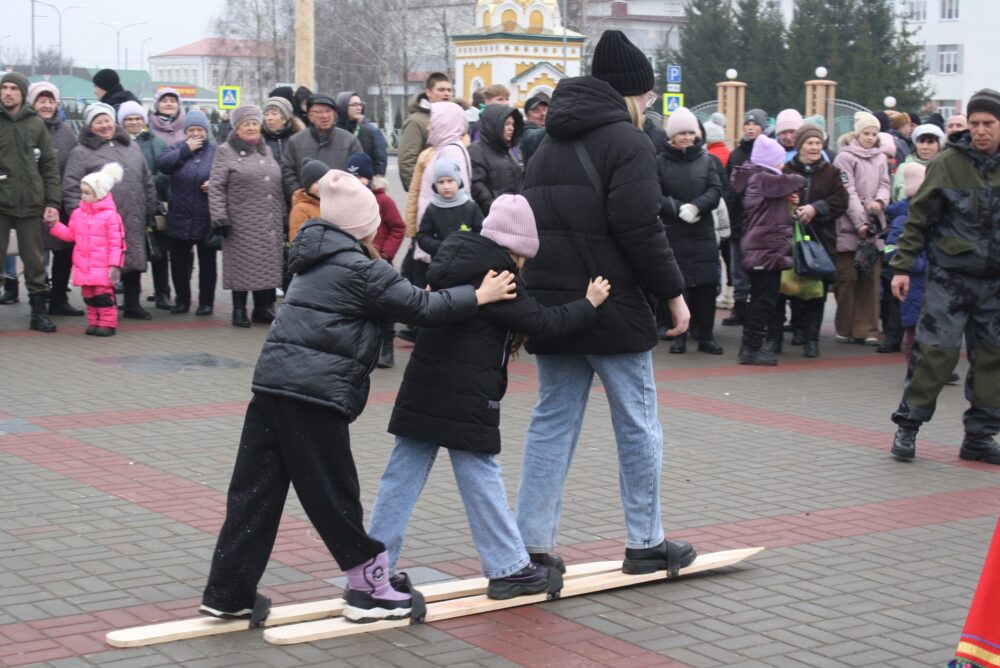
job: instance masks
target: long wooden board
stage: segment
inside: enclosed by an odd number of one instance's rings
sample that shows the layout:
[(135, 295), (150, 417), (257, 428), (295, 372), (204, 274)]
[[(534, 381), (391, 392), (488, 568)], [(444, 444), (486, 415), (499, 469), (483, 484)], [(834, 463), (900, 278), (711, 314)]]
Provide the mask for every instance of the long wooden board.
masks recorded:
[[(112, 631), (106, 635), (106, 642), (115, 647), (133, 647), (222, 634), (247, 630), (250, 624), (247, 619), (224, 620), (204, 616)], [(324, 619), (341, 616), (345, 603), (341, 597), (273, 607), (263, 626), (272, 627)], [(487, 578), (472, 578), (451, 580), (416, 587), (424, 596), (427, 603), (437, 602), (483, 594), (488, 586)], [(569, 565), (565, 576), (567, 580), (606, 572), (621, 571), (622, 561), (601, 561)]]
[[(409, 625), (409, 620), (386, 620), (363, 624), (354, 623), (342, 618), (336, 618), (288, 625), (264, 631), (264, 639), (274, 644), (293, 644), (401, 627)], [(425, 621), (431, 622), (547, 601), (547, 594), (518, 597), (505, 600), (493, 600), (479, 594), (428, 604)], [(656, 581), (671, 579), (665, 571), (639, 575), (628, 575), (616, 570), (566, 580), (560, 598), (582, 595)], [(755, 547), (700, 555), (690, 566), (681, 570), (678, 577), (709, 571), (736, 564), (762, 551), (764, 547)]]

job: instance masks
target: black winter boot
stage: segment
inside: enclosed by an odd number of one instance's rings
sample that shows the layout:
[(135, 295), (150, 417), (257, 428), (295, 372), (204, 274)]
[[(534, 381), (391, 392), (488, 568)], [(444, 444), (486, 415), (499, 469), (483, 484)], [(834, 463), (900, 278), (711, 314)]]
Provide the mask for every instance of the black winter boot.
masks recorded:
[(274, 318), (274, 313), (271, 307), (272, 302), (272, 294), (270, 290), (261, 290), (257, 291), (253, 291), (253, 309), (251, 315), (252, 322), (256, 323), (269, 324), (273, 322)]
[(42, 292), (29, 294), (29, 300), (31, 308), (30, 329), (46, 333), (52, 333), (56, 331), (56, 327), (49, 318), (46, 312), (46, 293)]
[(19, 303), (19, 281), (15, 278), (4, 279), (4, 292), (0, 296), (0, 304), (5, 305)]
[(807, 340), (806, 334), (804, 328), (795, 328), (793, 331), (793, 336), (791, 341), (791, 345), (799, 346), (805, 344)]
[(232, 293), (233, 308), (232, 313), (232, 325), (235, 327), (247, 328), (251, 327), (251, 322), (247, 315), (246, 307), (248, 294), (247, 291), (234, 291)]
[(506, 577), (488, 580), (487, 597), (496, 600), (504, 600), (520, 596), (547, 592), (554, 594), (562, 589), (563, 580), (562, 575), (557, 569), (542, 565), (531, 562), (521, 570)]
[(891, 454), (898, 459), (903, 460), (912, 460), (915, 456), (915, 441), (918, 431), (916, 427), (903, 425), (899, 425), (893, 439), (893, 443), (891, 449)]
[(819, 346), (818, 342), (823, 318), (823, 311), (813, 311), (809, 310), (804, 313), (804, 333), (806, 340), (804, 344), (804, 356), (808, 358), (814, 358), (819, 357)]
[(66, 292), (59, 293), (50, 293), (48, 308), (49, 315), (66, 316), (82, 316), (86, 314), (83, 310), (77, 309), (70, 304)]
[(960, 458), (964, 460), (982, 461), (993, 464), (1000, 464), (1000, 447), (992, 436), (986, 435), (978, 435), (966, 434), (963, 440), (960, 451)]
[(686, 352), (687, 333), (683, 333), (673, 338), (669, 351), (671, 354), (685, 354)]
[(747, 301), (736, 301), (730, 315), (727, 318), (723, 319), (721, 324), (727, 326), (743, 326), (747, 308)]
[(738, 354), (738, 363), (745, 365), (768, 366), (776, 366), (778, 362), (777, 358), (772, 354), (767, 352), (762, 349), (765, 337), (765, 330), (751, 330), (744, 328), (743, 336), (740, 348)]
[(783, 346), (783, 342), (782, 338), (767, 338), (764, 343), (762, 349), (763, 352), (773, 355), (777, 355), (782, 353)]

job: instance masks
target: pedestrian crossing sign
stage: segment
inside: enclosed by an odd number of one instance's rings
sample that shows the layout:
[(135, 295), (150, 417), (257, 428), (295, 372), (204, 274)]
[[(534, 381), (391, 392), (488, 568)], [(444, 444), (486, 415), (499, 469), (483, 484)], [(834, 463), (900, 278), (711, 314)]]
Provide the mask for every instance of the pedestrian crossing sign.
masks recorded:
[(218, 89), (218, 105), (220, 109), (234, 109), (240, 105), (240, 94), (241, 88), (238, 86), (220, 86)]
[(663, 115), (668, 116), (684, 106), (684, 93), (665, 93), (663, 96)]

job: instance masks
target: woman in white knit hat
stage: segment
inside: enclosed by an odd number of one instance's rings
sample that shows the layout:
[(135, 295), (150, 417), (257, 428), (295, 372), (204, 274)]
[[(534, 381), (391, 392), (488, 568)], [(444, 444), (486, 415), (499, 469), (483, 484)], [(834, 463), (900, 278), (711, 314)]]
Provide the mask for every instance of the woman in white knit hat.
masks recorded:
[(84, 126), (79, 133), (79, 144), (72, 149), (63, 176), (63, 208), (69, 215), (80, 205), (80, 183), (85, 175), (99, 171), (105, 164), (116, 162), (122, 166), (124, 174), (121, 182), (112, 190), (112, 196), (124, 225), (127, 250), (121, 276), (125, 301), (124, 318), (148, 320), (153, 316), (140, 305), (141, 275), (147, 268), (147, 259), (145, 233), (147, 220), (156, 213), (157, 197), (153, 178), (141, 149), (123, 128), (115, 124), (116, 112), (111, 105), (96, 103), (87, 107), (84, 113)]
[(489, 273), (477, 289), (468, 284), (432, 293), (412, 285), (379, 256), (372, 244), (380, 221), (378, 203), (370, 190), (351, 174), (333, 169), (319, 181), (321, 216), (304, 223), (289, 251), (289, 269), (295, 273), (282, 307), (266, 339), (252, 379), (254, 395), (247, 410), (240, 445), (230, 485), (226, 519), (219, 536), (200, 611), (215, 617), (265, 619), (270, 602), (256, 591), (270, 556), (290, 483), (333, 558), (348, 578), (344, 616), (353, 621), (408, 618), (421, 601), (404, 576), (390, 580), (386, 546), (365, 532), (358, 477), (351, 451), (349, 424), (362, 413), (368, 396), (369, 376), (380, 354), (383, 321), (415, 322), (423, 326), (442, 326), (476, 315), (478, 305), (514, 297), (513, 275)]
[[(666, 127), (668, 142), (661, 148), (657, 157), (657, 169), (661, 192), (660, 219), (685, 281), (684, 297), (691, 314), (692, 329), (697, 331), (699, 352), (722, 355), (724, 349), (714, 341), (715, 303), (720, 277), (719, 249), (712, 212), (717, 208), (722, 196), (722, 183), (712, 158), (698, 140), (699, 130), (698, 122), (692, 111), (682, 107), (671, 114)], [(686, 353), (687, 333), (682, 333), (673, 337), (670, 352), (676, 354)], [(662, 302), (658, 314), (661, 329), (672, 327), (668, 310)]]
[[(844, 144), (834, 160), (834, 165), (841, 171), (849, 197), (848, 211), (838, 219), (837, 226), (835, 291), (837, 306), (835, 321), (837, 343), (860, 343), (877, 347), (881, 342), (878, 322), (880, 261), (866, 272), (859, 272), (854, 265), (854, 255), (861, 243), (886, 227), (884, 211), (890, 200), (890, 180), (886, 157), (879, 145), (879, 121), (872, 113), (859, 112), (855, 114), (854, 131), (839, 140)], [(880, 238), (875, 241), (880, 250), (885, 246)]]

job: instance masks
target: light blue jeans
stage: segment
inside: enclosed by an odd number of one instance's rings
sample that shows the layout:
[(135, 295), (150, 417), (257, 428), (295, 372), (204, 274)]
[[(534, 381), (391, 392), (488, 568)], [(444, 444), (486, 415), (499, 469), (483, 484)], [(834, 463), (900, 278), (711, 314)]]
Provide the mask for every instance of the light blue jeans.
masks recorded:
[[(464, 505), (473, 540), (480, 557), (484, 577), (491, 579), (502, 578), (517, 572), (529, 565), (529, 559), (509, 505), (501, 474), (501, 468), (494, 455), (448, 449), (454, 473)], [(440, 447), (434, 444), (397, 436), (395, 446), (381, 479), (369, 526), (369, 535), (385, 544), (389, 555), (390, 570), (394, 572), (403, 542), (408, 521), (429, 475)]]
[(614, 355), (536, 355), (540, 394), (526, 436), (517, 505), (517, 522), (527, 550), (532, 553), (552, 551), (558, 535), (564, 485), (576, 447), (594, 374), (600, 378), (609, 401), (619, 463), (619, 483), (627, 530), (626, 546), (630, 548), (643, 548), (657, 545), (664, 540), (659, 497), (662, 459), (662, 432), (657, 413), (657, 400), (651, 352)]

